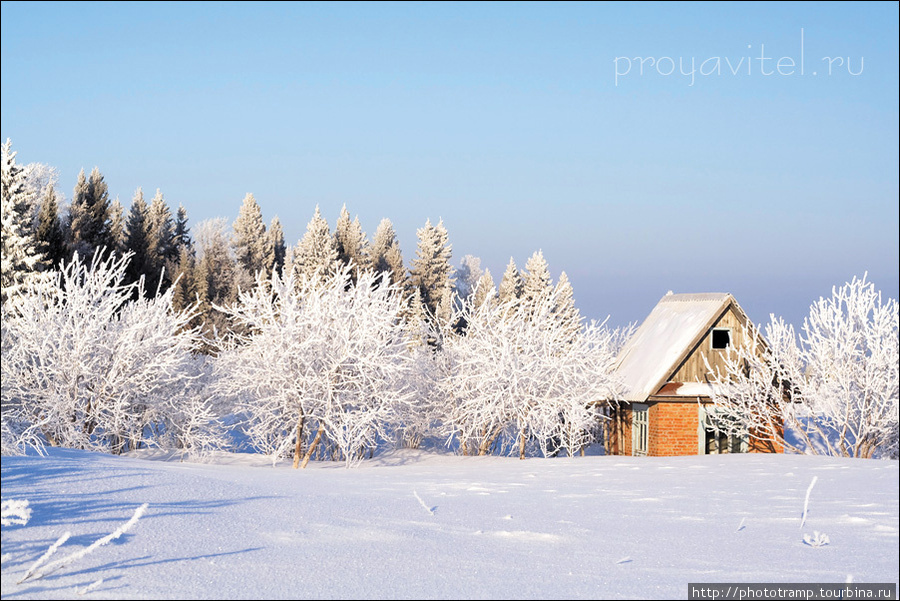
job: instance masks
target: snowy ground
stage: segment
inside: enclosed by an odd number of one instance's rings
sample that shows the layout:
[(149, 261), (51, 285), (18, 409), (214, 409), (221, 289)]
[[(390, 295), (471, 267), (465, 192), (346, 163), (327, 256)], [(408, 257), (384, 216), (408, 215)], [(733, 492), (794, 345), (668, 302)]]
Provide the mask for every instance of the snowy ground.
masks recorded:
[[(103, 578), (87, 598), (545, 598), (686, 598), (688, 582), (861, 582), (898, 582), (898, 462), (794, 456), (741, 455), (673, 458), (590, 457), (550, 459), (472, 458), (407, 451), (392, 453), (351, 470), (327, 462), (299, 471), (246, 455), (223, 455), (213, 464), (193, 464), (52, 449), (50, 457), (2, 457), (2, 498), (30, 500), (34, 515), (26, 526), (5, 526), (2, 532), (2, 599), (77, 597), (79, 590)], [(146, 514), (126, 535), (43, 579), (16, 584), (31, 564), (67, 529), (73, 536), (53, 558), (65, 555), (116, 529), (143, 503), (150, 503)], [(803, 535), (824, 531), (831, 543), (817, 548), (803, 543)], [(806, 525), (800, 528), (804, 497), (815, 475)]]

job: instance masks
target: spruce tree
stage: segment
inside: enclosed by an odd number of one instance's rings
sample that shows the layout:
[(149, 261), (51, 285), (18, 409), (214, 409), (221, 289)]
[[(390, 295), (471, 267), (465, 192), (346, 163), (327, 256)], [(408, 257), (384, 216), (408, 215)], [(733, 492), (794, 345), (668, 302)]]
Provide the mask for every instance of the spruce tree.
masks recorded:
[(358, 217), (351, 221), (345, 204), (337, 221), (334, 237), (338, 260), (341, 265), (352, 264), (355, 268), (353, 272), (354, 282), (356, 271), (369, 267), (368, 244), (365, 234), (362, 230)]
[(178, 260), (178, 249), (175, 243), (175, 226), (170, 209), (166, 203), (163, 195), (158, 188), (150, 204), (148, 220), (148, 255), (150, 266), (147, 289), (150, 294), (155, 294), (157, 290), (164, 291), (170, 286), (173, 279), (173, 275), (167, 272), (166, 267)]
[(316, 206), (314, 216), (308, 224), (306, 234), (294, 249), (292, 260), (293, 266), (301, 277), (311, 277), (318, 272), (320, 278), (333, 273), (337, 266), (338, 254), (327, 221), (322, 217), (318, 206)]
[(483, 274), (479, 280), (474, 291), (475, 296), (473, 300), (474, 306), (477, 309), (493, 298), (496, 298), (497, 292), (495, 288), (495, 284), (489, 269), (485, 269)]
[[(128, 283), (138, 281), (140, 277), (150, 273), (155, 265), (151, 255), (150, 242), (150, 213), (149, 208), (144, 199), (142, 188), (137, 188), (125, 221), (125, 241), (124, 245), (125, 251), (133, 253), (126, 274), (126, 279)], [(149, 290), (149, 286), (145, 286), (145, 293)]]
[(385, 217), (379, 224), (374, 237), (370, 252), (370, 265), (377, 273), (389, 273), (391, 283), (403, 289), (407, 287), (407, 272), (403, 262), (399, 244), (391, 221)]
[(554, 309), (554, 317), (562, 323), (563, 330), (569, 334), (571, 340), (575, 339), (581, 329), (582, 318), (578, 310), (575, 305), (573, 289), (565, 271), (560, 274), (559, 279), (555, 288), (555, 293), (556, 305)]
[(67, 251), (59, 213), (57, 195), (52, 185), (47, 187), (46, 191), (40, 205), (36, 235), (38, 248), (44, 258), (46, 269), (58, 269), (65, 259)]
[(79, 174), (70, 207), (69, 218), (70, 254), (78, 252), (84, 262), (89, 264), (97, 252), (103, 251), (104, 253), (112, 251), (114, 244), (110, 228), (108, 188), (98, 168), (94, 167), (89, 178), (85, 178), (83, 168)]
[(522, 278), (512, 257), (510, 261), (505, 271), (498, 288), (498, 301), (501, 303), (509, 303), (512, 307), (517, 307), (522, 296), (523, 288)]
[(252, 194), (247, 194), (244, 199), (237, 218), (233, 225), (233, 245), (235, 258), (243, 279), (251, 282), (255, 279), (256, 273), (267, 268), (267, 243), (266, 228), (262, 216), (261, 208)]
[(269, 274), (276, 272), (282, 274), (286, 257), (286, 249), (283, 228), (278, 217), (274, 216), (271, 222), (267, 235), (267, 246), (266, 269)]
[(125, 251), (126, 235), (124, 209), (118, 197), (110, 204), (110, 230), (114, 248), (116, 252), (120, 254)]
[(553, 286), (550, 275), (548, 265), (543, 256), (542, 251), (538, 250), (528, 260), (526, 264), (526, 274), (523, 281), (522, 306), (530, 316), (541, 301), (552, 292)]
[(437, 310), (446, 289), (452, 289), (453, 281), (451, 274), (452, 268), (450, 262), (452, 248), (448, 241), (448, 234), (441, 220), (437, 225), (432, 226), (431, 221), (427, 220), (425, 226), (417, 231), (418, 242), (416, 256), (412, 264), (410, 281), (413, 286), (419, 288), (424, 306), (431, 315), (437, 315)]
[(173, 242), (178, 249), (180, 253), (182, 249), (187, 247), (193, 255), (193, 244), (190, 235), (190, 229), (188, 225), (188, 219), (187, 212), (184, 206), (180, 204), (176, 214), (174, 230), (174, 235)]
[(0, 180), (2, 184), (0, 194), (0, 214), (2, 214), (2, 251), (0, 257), (2, 280), (2, 296), (0, 302), (4, 303), (18, 292), (19, 288), (37, 272), (43, 261), (31, 225), (30, 212), (32, 204), (30, 191), (25, 184), (26, 172), (15, 163), (16, 152), (11, 150), (11, 140), (2, 145), (2, 158), (0, 158)]

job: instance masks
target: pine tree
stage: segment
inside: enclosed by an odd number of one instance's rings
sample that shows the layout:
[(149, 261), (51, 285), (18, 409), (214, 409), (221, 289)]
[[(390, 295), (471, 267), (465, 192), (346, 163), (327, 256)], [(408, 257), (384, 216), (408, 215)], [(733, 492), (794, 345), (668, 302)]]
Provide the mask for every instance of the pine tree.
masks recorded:
[(283, 228), (278, 217), (274, 216), (271, 222), (267, 235), (267, 255), (265, 267), (268, 273), (276, 272), (282, 274), (286, 256), (286, 249)]
[(173, 309), (177, 311), (181, 311), (190, 306), (197, 300), (197, 285), (195, 277), (196, 264), (192, 249), (187, 246), (180, 245), (179, 257), (177, 264), (177, 269), (173, 271), (175, 281), (173, 295)]
[(78, 252), (84, 263), (89, 264), (95, 253), (102, 251), (107, 252), (112, 251), (114, 244), (110, 228), (108, 188), (99, 170), (96, 166), (87, 180), (82, 169), (78, 177), (69, 214), (70, 253)]
[(306, 233), (293, 252), (292, 263), (300, 276), (311, 277), (318, 272), (321, 278), (334, 273), (337, 266), (338, 254), (327, 221), (322, 217), (318, 206), (316, 206), (314, 216), (308, 224)]
[(370, 259), (372, 268), (379, 273), (389, 273), (391, 283), (405, 289), (407, 285), (407, 273), (402, 258), (400, 249), (393, 226), (390, 220), (386, 218), (380, 222), (375, 234), (371, 248)]
[(479, 281), (483, 274), (480, 264), (481, 262), (480, 258), (470, 255), (466, 255), (461, 259), (460, 266), (456, 271), (456, 292), (460, 299), (466, 299), (474, 292)]
[(223, 314), (215, 309), (214, 305), (222, 306), (233, 302), (237, 296), (237, 288), (235, 279), (236, 265), (232, 251), (231, 237), (227, 230), (227, 221), (223, 217), (202, 222), (197, 226), (197, 236), (198, 258), (196, 262), (194, 279), (197, 294), (201, 303), (200, 307), (207, 331), (214, 329), (225, 331), (230, 328), (230, 324)]
[(153, 268), (154, 262), (151, 257), (150, 240), (150, 217), (149, 208), (144, 200), (142, 189), (138, 188), (135, 193), (125, 223), (125, 240), (124, 249), (133, 253), (126, 272), (126, 282), (130, 283), (138, 281), (140, 277), (149, 273)]
[(432, 315), (436, 315), (438, 307), (444, 294), (444, 289), (452, 289), (453, 283), (451, 276), (452, 267), (450, 263), (452, 246), (448, 243), (448, 234), (441, 220), (434, 227), (428, 219), (425, 226), (417, 231), (418, 242), (416, 254), (416, 258), (412, 263), (410, 281), (413, 286), (419, 288), (425, 308)]
[(529, 259), (526, 264), (526, 274), (523, 281), (522, 305), (530, 316), (536, 307), (552, 292), (553, 287), (547, 263), (543, 256), (542, 251), (538, 250)]
[(498, 290), (498, 301), (501, 303), (509, 303), (513, 306), (517, 306), (522, 296), (523, 290), (523, 282), (520, 274), (513, 259), (510, 257), (510, 261), (501, 280)]
[(353, 272), (353, 279), (355, 283), (357, 270), (368, 268), (369, 263), (368, 252), (368, 242), (365, 234), (362, 230), (357, 216), (352, 222), (345, 204), (337, 221), (334, 236), (338, 259), (341, 265), (351, 264), (357, 268)]
[(237, 218), (233, 225), (233, 238), (234, 252), (238, 267), (243, 273), (242, 279), (248, 278), (252, 282), (258, 272), (267, 268), (267, 243), (266, 228), (262, 216), (261, 208), (252, 194), (247, 194), (244, 199)]
[(67, 251), (59, 213), (57, 195), (53, 187), (49, 186), (46, 190), (40, 206), (36, 234), (36, 239), (39, 250), (43, 256), (48, 269), (58, 269), (65, 259)]
[(33, 276), (42, 263), (42, 257), (38, 250), (31, 222), (30, 212), (32, 204), (29, 191), (25, 184), (26, 172), (16, 164), (15, 158), (17, 153), (11, 150), (11, 140), (2, 145), (2, 157), (0, 167), (2, 186), (0, 212), (2, 216), (2, 280), (2, 303), (15, 294), (28, 278)]
[(148, 234), (148, 253), (150, 264), (147, 289), (149, 294), (155, 294), (157, 290), (164, 291), (170, 286), (173, 280), (172, 275), (166, 272), (166, 266), (178, 260), (178, 250), (175, 244), (175, 227), (170, 209), (166, 203), (163, 195), (158, 188), (150, 204), (148, 221), (149, 225)]

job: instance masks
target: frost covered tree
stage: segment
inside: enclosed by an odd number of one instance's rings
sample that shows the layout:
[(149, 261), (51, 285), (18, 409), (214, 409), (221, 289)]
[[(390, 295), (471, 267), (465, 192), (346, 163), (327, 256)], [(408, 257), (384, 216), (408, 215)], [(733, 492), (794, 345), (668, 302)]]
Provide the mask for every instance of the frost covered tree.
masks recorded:
[(301, 278), (311, 276), (317, 272), (323, 279), (337, 270), (338, 254), (327, 221), (322, 217), (318, 206), (316, 206), (314, 216), (308, 224), (305, 235), (293, 250), (291, 262)]
[(188, 223), (187, 209), (180, 204), (175, 216), (173, 243), (180, 253), (182, 248), (187, 248), (192, 249), (193, 245), (190, 235), (190, 229)]
[[(147, 437), (166, 432), (177, 445), (183, 421), (195, 410), (205, 415), (209, 407), (202, 403), (191, 410), (185, 396), (202, 371), (193, 355), (198, 342), (196, 331), (186, 327), (192, 313), (172, 311), (171, 293), (148, 299), (132, 291), (141, 285), (124, 283), (128, 257), (96, 256), (86, 265), (77, 254), (53, 278), (29, 283), (16, 306), (3, 308), (2, 412), (5, 435), (14, 434), (17, 447), (53, 445), (118, 453), (139, 447)], [(191, 437), (197, 432), (181, 431)]]
[(479, 279), (473, 291), (474, 297), (473, 301), (475, 310), (487, 302), (496, 300), (497, 296), (497, 292), (494, 281), (489, 269), (485, 269), (483, 274)]
[(26, 172), (16, 164), (16, 152), (11, 150), (11, 143), (8, 139), (2, 146), (2, 157), (0, 161), (0, 179), (2, 183), (0, 214), (2, 213), (2, 287), (2, 300), (4, 304), (9, 297), (18, 293), (18, 289), (36, 272), (43, 262), (35, 239), (31, 216), (32, 196), (26, 184)]
[(563, 271), (555, 287), (555, 295), (557, 300), (557, 304), (554, 308), (554, 318), (560, 321), (565, 329), (570, 332), (573, 339), (581, 329), (582, 325), (582, 318), (580, 313), (575, 305), (573, 289), (565, 271)]
[(124, 208), (117, 196), (110, 205), (110, 231), (114, 250), (122, 255), (125, 252), (126, 234)]
[(150, 292), (154, 294), (158, 287), (163, 290), (168, 289), (172, 281), (170, 274), (166, 272), (166, 267), (178, 259), (178, 251), (175, 241), (175, 226), (171, 212), (161, 192), (158, 188), (150, 204), (148, 214), (148, 252), (149, 270), (147, 274), (147, 286)]
[(24, 168), (26, 175), (26, 187), (30, 194), (31, 202), (31, 206), (28, 212), (34, 218), (36, 218), (40, 204), (47, 194), (49, 188), (57, 189), (59, 181), (59, 172), (57, 168), (43, 163), (28, 163)]
[(441, 220), (435, 226), (427, 219), (425, 226), (417, 231), (418, 244), (415, 258), (412, 263), (410, 278), (411, 285), (419, 289), (425, 307), (430, 315), (437, 315), (439, 306), (445, 295), (445, 290), (451, 290), (455, 280), (451, 277), (452, 267), (450, 262), (452, 248), (448, 240), (448, 233)]
[(225, 311), (247, 333), (222, 340), (216, 361), (220, 394), (243, 400), (243, 407), (249, 417), (248, 434), (254, 447), (276, 458), (292, 454), (295, 468), (306, 464), (321, 443), (329, 443), (337, 451), (336, 456), (350, 466), (390, 434), (399, 407), (413, 396), (406, 382), (411, 370), (408, 340), (400, 318), (402, 303), (399, 291), (371, 271), (360, 272), (358, 282), (353, 285), (348, 265), (321, 281), (315, 274), (302, 276), (295, 282), (296, 271), (259, 280), (252, 290), (242, 291), (239, 301)]
[(481, 262), (480, 258), (470, 255), (466, 255), (460, 260), (460, 265), (455, 272), (455, 293), (460, 298), (467, 298), (476, 288), (480, 279), (483, 275), (483, 271), (480, 266)]
[(521, 276), (513, 259), (511, 257), (498, 288), (498, 301), (513, 310), (517, 309), (519, 303), (523, 292), (523, 284)]
[(408, 280), (406, 269), (404, 265), (400, 248), (393, 225), (389, 219), (385, 218), (379, 224), (374, 236), (370, 252), (370, 262), (372, 269), (379, 273), (388, 273), (392, 283), (402, 289), (406, 289)]
[(68, 228), (70, 253), (78, 253), (84, 261), (90, 262), (95, 253), (102, 249), (109, 253), (115, 246), (110, 227), (108, 188), (99, 169), (95, 167), (86, 179), (83, 168), (79, 174), (69, 211)]
[(821, 298), (811, 306), (798, 338), (793, 327), (773, 315), (765, 328), (765, 341), (756, 335), (745, 336), (747, 342), (728, 355), (724, 369), (716, 372), (713, 384), (715, 411), (718, 426), (730, 434), (746, 435), (800, 452), (851, 457), (898, 457), (898, 303), (894, 298), (882, 303), (881, 293), (863, 276), (833, 290), (830, 298)]
[(260, 206), (253, 195), (248, 193), (244, 198), (237, 218), (233, 224), (233, 250), (241, 280), (242, 288), (252, 285), (257, 272), (267, 269), (268, 247), (268, 240)]
[(526, 273), (523, 279), (521, 307), (529, 314), (534, 312), (536, 306), (542, 303), (543, 299), (551, 293), (553, 286), (548, 265), (539, 249), (527, 260), (525, 268)]
[(351, 221), (345, 204), (337, 221), (334, 236), (334, 241), (339, 263), (343, 265), (352, 264), (357, 270), (369, 268), (369, 246), (365, 234), (362, 230), (358, 217)]
[(545, 457), (563, 451), (572, 456), (590, 443), (600, 415), (599, 406), (604, 400), (617, 397), (619, 391), (611, 374), (615, 356), (615, 335), (602, 325), (590, 324), (572, 341), (569, 333), (552, 314), (558, 300), (554, 291), (538, 301), (530, 318), (506, 304), (484, 303), (476, 308), (472, 297), (461, 305), (451, 321), (463, 321), (468, 324), (465, 337), (446, 332), (442, 347), (446, 363), (439, 385), (449, 404), (444, 420), (447, 436), (458, 440), (461, 452), (469, 454), (515, 453), (522, 457), (535, 446)]
[(235, 277), (236, 266), (232, 252), (231, 238), (226, 218), (216, 218), (201, 222), (197, 227), (197, 238), (198, 256), (195, 269), (195, 280), (196, 292), (199, 297), (201, 314), (208, 330), (228, 331), (230, 325), (227, 317), (217, 310), (216, 306), (229, 304), (235, 300), (237, 296)]

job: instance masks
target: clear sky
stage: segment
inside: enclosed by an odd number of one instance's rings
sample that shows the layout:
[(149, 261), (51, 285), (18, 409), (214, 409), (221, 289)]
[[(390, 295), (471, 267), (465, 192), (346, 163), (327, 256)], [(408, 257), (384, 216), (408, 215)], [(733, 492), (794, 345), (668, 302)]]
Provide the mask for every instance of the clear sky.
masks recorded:
[(172, 207), (185, 204), (192, 224), (218, 215), (234, 219), (246, 192), (254, 192), (267, 220), (278, 214), (290, 245), (301, 237), (317, 203), (333, 226), (344, 202), (371, 236), (383, 216), (394, 221), (406, 262), (414, 258), (417, 227), (443, 217), (453, 245), (455, 265), (465, 253), (479, 256), (498, 282), (511, 255), (521, 269), (533, 251), (542, 249), (555, 279), (565, 269), (584, 315), (618, 324), (642, 320), (664, 292), (732, 292), (755, 322), (766, 321), (771, 311), (798, 325), (813, 300), (864, 271), (887, 296), (898, 297), (898, 3), (620, 4), (189, 4), (2, 3), (2, 139), (11, 138), (20, 162), (44, 162), (60, 169), (62, 191), (69, 198), (79, 169), (97, 166), (126, 208), (138, 185), (150, 194), (160, 187)]

